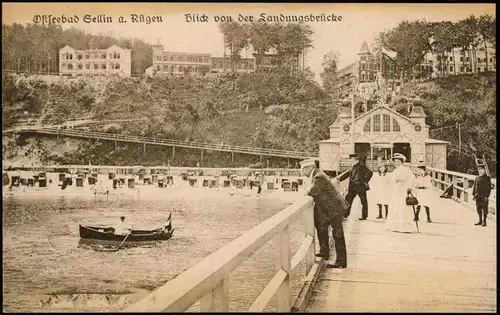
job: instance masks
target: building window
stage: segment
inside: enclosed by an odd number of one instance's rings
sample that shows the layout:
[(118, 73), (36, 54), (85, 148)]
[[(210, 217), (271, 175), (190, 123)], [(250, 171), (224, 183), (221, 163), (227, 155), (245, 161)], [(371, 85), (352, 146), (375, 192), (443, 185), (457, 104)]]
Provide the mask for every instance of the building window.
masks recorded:
[(461, 55), (460, 60), (462, 63), (463, 61), (463, 57)]
[(81, 60), (83, 58), (82, 54), (78, 54), (77, 57), (78, 60)]
[(453, 66), (450, 66), (450, 72), (453, 72)]
[(481, 71), (481, 67), (478, 67), (477, 70), (478, 73), (482, 72)]
[(383, 132), (390, 132), (391, 128), (390, 127), (390, 116), (385, 114), (383, 116)]
[(189, 62), (193, 62), (193, 56), (189, 55), (187, 57), (187, 61)]
[(380, 115), (375, 115), (373, 118), (373, 132), (380, 132), (381, 123), (380, 120)]
[(101, 64), (101, 69), (106, 69), (106, 64)]
[(364, 126), (364, 130), (362, 131), (366, 132), (370, 132), (371, 128), (371, 119), (368, 119)]
[(73, 70), (73, 64), (68, 64), (68, 70)]
[(489, 58), (489, 62), (492, 63), (493, 61), (493, 59), (491, 58)]
[(449, 61), (453, 61), (453, 57), (451, 55), (449, 58)]
[(97, 70), (98, 68), (98, 64), (94, 64), (94, 69)]
[(83, 65), (82, 64), (78, 64), (78, 68), (80, 71), (83, 67)]
[(481, 63), (481, 58), (479, 56), (477, 59), (478, 64), (480, 61)]
[(169, 59), (170, 58), (166, 55), (163, 56), (163, 61), (168, 61)]
[(101, 53), (101, 59), (106, 59), (106, 55), (107, 57), (106, 53)]
[(179, 55), (178, 57), (178, 61), (183, 62), (185, 61), (185, 56), (183, 55)]
[(203, 59), (204, 63), (206, 63), (210, 62), (210, 58), (208, 56), (204, 56)]
[(466, 57), (466, 62), (469, 62), (469, 57)]
[(88, 69), (90, 69), (90, 64), (86, 63), (88, 64), (85, 64), (85, 68)]
[(461, 66), (460, 71), (462, 74), (464, 72), (464, 68), (465, 67)]
[[(115, 69), (120, 69), (120, 64), (115, 64)], [(158, 69), (159, 71), (159, 66), (157, 67)]]
[(166, 71), (168, 71), (169, 67), (168, 65), (164, 64), (163, 66), (163, 70)]
[(393, 131), (396, 132), (400, 132), (400, 126), (396, 119), (393, 118)]

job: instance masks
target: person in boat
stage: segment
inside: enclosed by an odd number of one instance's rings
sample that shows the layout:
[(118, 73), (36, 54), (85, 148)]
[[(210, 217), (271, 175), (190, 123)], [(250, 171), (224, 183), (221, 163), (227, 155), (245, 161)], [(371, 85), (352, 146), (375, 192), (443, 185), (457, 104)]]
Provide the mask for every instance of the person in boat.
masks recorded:
[(124, 223), (125, 217), (121, 215), (120, 219), (115, 228), (114, 234), (119, 235), (125, 235), (129, 233), (131, 229), (130, 226), (126, 226), (126, 223)]

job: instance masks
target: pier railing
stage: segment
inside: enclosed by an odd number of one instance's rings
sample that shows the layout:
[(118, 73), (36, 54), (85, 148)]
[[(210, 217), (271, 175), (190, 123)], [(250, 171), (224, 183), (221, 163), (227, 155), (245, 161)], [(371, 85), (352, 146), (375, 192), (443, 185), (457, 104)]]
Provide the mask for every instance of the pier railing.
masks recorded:
[[(229, 279), (230, 273), (249, 257), (269, 241), (273, 239), (275, 246), (275, 257), (268, 257), (275, 260), (276, 273), (247, 311), (262, 312), (275, 294), (278, 312), (288, 312), (292, 309), (293, 303), (291, 279), (291, 272), (301, 261), (305, 259), (306, 275), (310, 277), (318, 266), (315, 262), (315, 231), (313, 217), (313, 201), (311, 197), (305, 196), (299, 200), (244, 234), (238, 238), (207, 257), (201, 262), (187, 270), (157, 289), (141, 300), (124, 310), (126, 312), (183, 312), (200, 299), (200, 312), (227, 312), (229, 308)], [(292, 256), (290, 252), (290, 228), (292, 221), (302, 216), (304, 224), (304, 238), (297, 252)], [(345, 180), (338, 186), (344, 186)]]
[[(450, 185), (453, 185), (452, 199), (469, 206), (475, 208), (475, 202), (472, 194), (474, 182), (476, 175), (472, 175), (428, 167), (425, 169), (431, 172), (432, 182), (437, 189), (444, 192)], [(491, 179), (493, 189), (492, 190), (489, 199), (489, 209), (491, 214), (496, 214), (496, 179)], [(413, 169), (417, 166), (408, 164)]]
[(145, 144), (143, 145), (149, 144), (198, 149), (222, 151), (240, 153), (268, 156), (275, 156), (300, 159), (314, 157), (318, 156), (317, 152), (311, 154), (304, 152), (271, 149), (219, 144), (196, 141), (189, 142), (180, 140), (155, 138), (130, 135), (98, 132), (52, 128), (35, 128), (27, 127), (26, 129), (17, 131), (20, 132), (30, 132), (42, 134), (46, 134), (66, 136), (82, 138), (90, 138), (113, 141), (131, 142)]

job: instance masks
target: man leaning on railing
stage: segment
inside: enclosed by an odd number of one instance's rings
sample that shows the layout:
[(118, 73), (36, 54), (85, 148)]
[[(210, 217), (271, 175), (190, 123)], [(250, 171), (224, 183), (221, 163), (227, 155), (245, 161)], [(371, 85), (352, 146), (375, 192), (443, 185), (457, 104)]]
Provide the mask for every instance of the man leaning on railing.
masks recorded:
[(315, 255), (329, 261), (330, 253), (328, 227), (332, 225), (332, 232), (335, 243), (336, 259), (334, 264), (327, 264), (327, 268), (347, 268), (347, 258), (346, 247), (342, 224), (344, 211), (349, 208), (349, 203), (343, 198), (325, 173), (316, 168), (314, 159), (309, 159), (300, 162), (302, 174), (308, 177), (306, 194), (314, 198), (314, 224), (316, 228), (320, 247), (320, 252)]

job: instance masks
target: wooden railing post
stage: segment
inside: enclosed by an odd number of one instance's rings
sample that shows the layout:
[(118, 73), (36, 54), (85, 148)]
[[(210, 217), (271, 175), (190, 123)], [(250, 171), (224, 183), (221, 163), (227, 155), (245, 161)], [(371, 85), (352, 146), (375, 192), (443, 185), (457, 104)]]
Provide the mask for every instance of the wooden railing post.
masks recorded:
[(277, 311), (280, 312), (289, 312), (291, 308), (292, 297), (291, 284), (291, 265), (290, 261), (291, 257), (290, 252), (290, 240), (289, 231), (290, 233), (289, 225), (285, 225), (287, 226), (277, 235), (275, 239), (276, 249), (276, 272), (282, 269), (288, 274), (284, 280), (279, 287), (276, 293)]
[(313, 241), (307, 252), (305, 256), (306, 273), (306, 277), (308, 275), (315, 262), (315, 231), (314, 224), (313, 209), (311, 208), (304, 213), (305, 238), (309, 235), (312, 237)]
[(229, 279), (230, 278), (226, 277), (213, 289), (204, 294), (200, 301), (200, 312), (229, 312)]
[(453, 175), (451, 175), (451, 183), (449, 183), (453, 185), (452, 192), (453, 190), (453, 197), (457, 197), (458, 199), (458, 191), (457, 187), (458, 183), (457, 176)]

